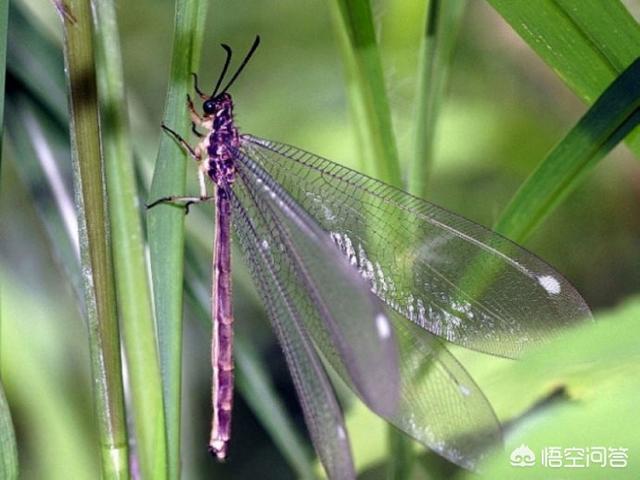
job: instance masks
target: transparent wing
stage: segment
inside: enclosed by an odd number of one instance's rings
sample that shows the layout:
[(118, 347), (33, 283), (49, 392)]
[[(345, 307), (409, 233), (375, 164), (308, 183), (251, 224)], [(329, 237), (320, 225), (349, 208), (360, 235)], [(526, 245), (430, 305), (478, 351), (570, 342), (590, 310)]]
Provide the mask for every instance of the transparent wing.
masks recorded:
[(260, 222), (257, 242), (272, 258), (277, 268), (273, 273), (286, 296), (294, 306), (313, 342), (338, 374), (355, 390), (370, 408), (421, 442), (453, 461), (467, 467), (474, 466), (486, 449), (500, 440), (499, 425), (490, 406), (474, 382), (436, 338), (406, 320), (380, 302), (370, 290), (370, 286), (341, 253), (331, 239), (269, 175), (248, 157), (241, 155), (236, 160), (239, 178), (233, 189), (244, 205), (250, 204), (249, 217)]
[(502, 436), (500, 424), (490, 404), (480, 389), (462, 366), (437, 338), (391, 310), (390, 315), (400, 354), (401, 376), (400, 398), (397, 413), (384, 417), (401, 430), (451, 461), (466, 468), (474, 469), (491, 450), (501, 444)]
[(243, 205), (251, 205), (250, 217), (254, 221), (261, 221), (261, 246), (273, 256), (280, 282), (296, 307), (304, 326), (322, 353), (373, 410), (381, 414), (390, 414), (395, 411), (399, 383), (396, 345), (384, 304), (371, 292), (367, 283), (337, 250), (329, 237), (294, 203), (287, 200), (286, 193), (265, 176), (259, 177), (238, 162), (239, 181), (234, 190)]
[[(302, 326), (298, 309), (289, 294), (288, 287), (282, 284), (278, 274), (280, 267), (269, 249), (263, 247), (263, 241), (270, 228), (258, 217), (253, 214), (256, 206), (249, 204), (243, 205), (236, 194), (239, 189), (237, 185), (232, 195), (233, 220), (235, 231), (251, 272), (285, 356), (300, 402), (313, 444), (329, 478), (356, 479), (349, 443), (342, 413), (325, 371), (309, 337)], [(247, 215), (247, 208), (252, 216)]]
[(556, 330), (590, 317), (589, 309), (572, 285), (551, 267), (532, 254), (496, 233), (436, 206), (369, 177), (298, 149), (244, 134), (242, 138), (242, 151), (268, 173), (331, 237), (351, 263), (369, 283), (375, 294), (398, 313), (435, 335), (466, 347), (505, 357), (518, 357), (528, 344), (545, 340)]

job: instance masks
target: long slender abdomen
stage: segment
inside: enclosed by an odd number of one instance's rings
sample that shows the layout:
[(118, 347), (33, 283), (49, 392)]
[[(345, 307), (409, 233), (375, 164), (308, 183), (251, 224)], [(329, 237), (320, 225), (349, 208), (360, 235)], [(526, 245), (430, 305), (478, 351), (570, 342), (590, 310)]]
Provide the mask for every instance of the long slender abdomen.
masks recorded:
[(227, 447), (230, 436), (231, 416), (233, 397), (233, 370), (232, 347), (233, 333), (232, 329), (233, 319), (232, 311), (230, 229), (231, 211), (227, 187), (216, 188), (216, 204), (212, 296), (212, 363), (213, 371), (212, 392), (213, 414), (211, 434), (209, 446), (210, 451), (216, 455), (218, 459), (222, 460), (226, 457)]

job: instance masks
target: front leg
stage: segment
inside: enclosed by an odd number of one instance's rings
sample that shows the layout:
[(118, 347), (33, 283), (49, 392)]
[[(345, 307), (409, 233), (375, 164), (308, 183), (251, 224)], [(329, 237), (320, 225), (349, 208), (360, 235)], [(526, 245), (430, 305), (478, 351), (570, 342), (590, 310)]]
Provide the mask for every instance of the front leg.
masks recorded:
[(202, 157), (199, 147), (193, 148), (187, 143), (185, 139), (176, 132), (170, 128), (163, 123), (162, 126), (163, 130), (171, 136), (192, 158), (199, 162), (201, 161)]
[(187, 107), (190, 113), (191, 118), (193, 122), (197, 124), (201, 124), (204, 120), (202, 116), (197, 112), (195, 108), (192, 100), (189, 94), (187, 94)]

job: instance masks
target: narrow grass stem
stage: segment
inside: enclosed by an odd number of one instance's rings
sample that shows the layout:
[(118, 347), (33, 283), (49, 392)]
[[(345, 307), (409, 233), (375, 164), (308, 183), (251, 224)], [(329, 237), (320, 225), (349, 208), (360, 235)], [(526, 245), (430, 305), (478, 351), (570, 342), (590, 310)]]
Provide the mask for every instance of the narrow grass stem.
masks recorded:
[(129, 478), (128, 454), (128, 441), (124, 405), (120, 347), (113, 273), (107, 217), (101, 148), (99, 135), (98, 104), (94, 63), (95, 55), (93, 44), (90, 2), (86, 0), (70, 0), (67, 5), (67, 15), (62, 15), (64, 26), (64, 53), (68, 84), (74, 178), (78, 210), (81, 256), (94, 390), (94, 403), (101, 445), (102, 477), (106, 479), (118, 479)]
[[(148, 212), (147, 220), (157, 329), (165, 414), (169, 478), (180, 478), (180, 446), (182, 323), (183, 296), (184, 211), (166, 205), (160, 205)], [(203, 0), (177, 0), (175, 10), (175, 25), (171, 69), (163, 122), (179, 132), (188, 132), (188, 115), (185, 102), (188, 89), (192, 87), (190, 72), (196, 71), (203, 39), (207, 2)], [(171, 195), (182, 195), (185, 189), (186, 161), (184, 153), (172, 138), (162, 135), (148, 201)]]
[(140, 221), (135, 181), (134, 162), (129, 134), (120, 45), (114, 5), (111, 0), (96, 2), (94, 7), (95, 19), (98, 82), (102, 115), (103, 139), (114, 263), (116, 279), (116, 290), (130, 380), (132, 408), (136, 437), (136, 452), (142, 478), (157, 479), (166, 478), (167, 471), (166, 444), (161, 380), (150, 289), (145, 260), (143, 228)]
[(414, 153), (411, 159), (407, 185), (409, 193), (426, 199), (428, 192), (428, 179), (434, 156), (436, 134), (449, 71), (451, 56), (467, 0), (429, 0), (425, 17), (425, 27), (419, 51), (418, 82), (416, 96)]
[(379, 49), (377, 44), (371, 8), (368, 0), (359, 0), (351, 2), (344, 0), (331, 0), (330, 6), (341, 48), (341, 52), (345, 69), (353, 120), (362, 154), (362, 166), (364, 171), (395, 186), (402, 185), (396, 142), (392, 126), (391, 115), (386, 92)]

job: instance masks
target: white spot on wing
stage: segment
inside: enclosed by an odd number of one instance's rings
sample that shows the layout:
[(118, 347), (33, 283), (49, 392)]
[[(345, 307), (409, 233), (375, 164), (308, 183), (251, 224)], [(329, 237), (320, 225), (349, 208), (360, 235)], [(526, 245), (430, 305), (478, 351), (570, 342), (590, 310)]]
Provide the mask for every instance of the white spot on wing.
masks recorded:
[(539, 276), (538, 279), (539, 284), (551, 295), (558, 295), (561, 291), (561, 286), (559, 281), (554, 277), (550, 275), (545, 275), (543, 276)]
[(391, 331), (388, 318), (383, 314), (381, 313), (376, 316), (376, 325), (380, 338), (385, 339), (390, 337)]
[(346, 433), (344, 429), (341, 425), (338, 425), (337, 430), (338, 438), (341, 440), (345, 440), (346, 438)]

